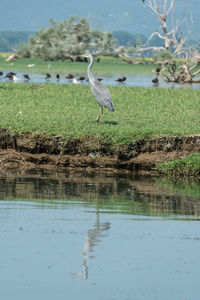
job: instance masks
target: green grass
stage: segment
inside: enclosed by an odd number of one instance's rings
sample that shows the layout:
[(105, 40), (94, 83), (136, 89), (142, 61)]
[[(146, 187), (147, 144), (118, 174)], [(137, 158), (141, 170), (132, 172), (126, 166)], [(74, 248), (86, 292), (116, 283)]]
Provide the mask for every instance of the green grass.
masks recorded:
[(198, 134), (200, 127), (200, 107), (199, 103), (200, 95), (200, 90), (166, 89), (155, 88), (150, 89), (144, 88), (120, 87), (108, 87), (112, 95), (115, 108), (115, 112), (111, 113), (105, 108), (102, 123), (96, 123), (95, 121), (99, 113), (99, 106), (93, 97), (89, 86), (81, 85), (73, 85), (41, 84), (42, 89), (34, 89), (32, 84), (14, 83), (0, 83), (0, 128), (7, 128), (13, 132), (18, 133), (31, 132), (35, 134), (43, 134), (51, 136), (55, 135), (59, 135), (65, 138), (81, 138), (88, 135), (96, 136), (95, 138), (101, 137), (114, 144), (124, 144), (133, 143), (136, 139), (167, 135), (173, 136), (176, 135)]
[(157, 164), (156, 169), (161, 172), (161, 173), (166, 175), (185, 176), (195, 176), (200, 175), (200, 153), (195, 153), (197, 154), (190, 155), (186, 157), (179, 160), (176, 160), (169, 162)]
[[(68, 60), (64, 61), (45, 61), (38, 58), (18, 59), (15, 61), (10, 62), (6, 62), (4, 57), (0, 56), (0, 69), (4, 70), (21, 71), (26, 71), (30, 73), (43, 73), (47, 72), (65, 74), (71, 73), (75, 74), (80, 75), (86, 74), (87, 64), (78, 62), (72, 62)], [(128, 64), (120, 59), (116, 58), (108, 57), (102, 57), (99, 63), (95, 63), (93, 69), (95, 73), (100, 75), (111, 74), (115, 73), (118, 74), (125, 74), (136, 73), (151, 74), (153, 69), (155, 69), (155, 66), (151, 64), (147, 65), (132, 65)], [(29, 64), (36, 64), (32, 69), (28, 67)]]

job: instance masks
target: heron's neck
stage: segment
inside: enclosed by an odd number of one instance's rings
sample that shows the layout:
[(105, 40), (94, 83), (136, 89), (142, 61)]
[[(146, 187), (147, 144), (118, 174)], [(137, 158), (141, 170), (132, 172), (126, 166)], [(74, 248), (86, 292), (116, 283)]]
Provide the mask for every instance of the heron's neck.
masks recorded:
[(92, 81), (93, 83), (94, 79), (92, 75), (91, 69), (93, 65), (94, 61), (94, 57), (91, 57), (90, 60), (90, 62), (88, 66), (88, 78), (91, 83)]

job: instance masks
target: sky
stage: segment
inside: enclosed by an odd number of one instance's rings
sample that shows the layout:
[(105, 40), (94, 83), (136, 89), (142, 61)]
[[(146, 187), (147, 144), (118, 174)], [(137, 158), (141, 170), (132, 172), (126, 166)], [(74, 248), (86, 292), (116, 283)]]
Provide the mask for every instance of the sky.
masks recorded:
[[(127, 31), (134, 34), (149, 34), (155, 30), (156, 22), (155, 17), (143, 7), (142, 0), (118, 0), (114, 2), (113, 0), (103, 0), (99, 1), (93, 0), (74, 0), (72, 1), (66, 0), (1, 0), (0, 21), (0, 31), (4, 30), (21, 31), (37, 31), (41, 26), (46, 27), (48, 26), (48, 20), (51, 18), (58, 22), (67, 19), (71, 16), (88, 17), (93, 27), (110, 31), (121, 30)], [(200, 0), (176, 0), (176, 12), (181, 20), (186, 12), (188, 19), (191, 11), (194, 21), (193, 30), (195, 35), (199, 35), (200, 29)]]

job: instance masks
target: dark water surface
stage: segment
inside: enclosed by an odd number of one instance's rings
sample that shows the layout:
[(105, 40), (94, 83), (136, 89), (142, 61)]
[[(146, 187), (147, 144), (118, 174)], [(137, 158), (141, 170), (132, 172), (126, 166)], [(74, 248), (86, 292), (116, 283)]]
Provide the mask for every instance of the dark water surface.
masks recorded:
[(145, 177), (115, 176), (95, 174), (91, 175), (83, 174), (44, 174), (20, 175), (4, 174), (0, 176), (0, 290), (1, 299), (7, 300), (74, 299), (149, 299), (199, 299), (200, 241), (200, 182), (174, 182), (164, 179)]

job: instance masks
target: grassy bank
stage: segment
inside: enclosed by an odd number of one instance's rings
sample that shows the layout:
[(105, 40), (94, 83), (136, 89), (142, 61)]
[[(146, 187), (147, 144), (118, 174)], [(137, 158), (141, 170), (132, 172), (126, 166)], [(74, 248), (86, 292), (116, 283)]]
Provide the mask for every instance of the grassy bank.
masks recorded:
[(13, 132), (17, 133), (32, 132), (36, 134), (55, 135), (59, 135), (71, 139), (88, 135), (98, 136), (103, 138), (114, 144), (125, 144), (131, 143), (140, 138), (149, 138), (162, 135), (187, 135), (199, 133), (200, 125), (200, 107), (199, 103), (200, 95), (200, 90), (194, 90), (153, 89), (122, 87), (111, 87), (109, 88), (112, 95), (115, 108), (115, 112), (111, 113), (105, 109), (102, 123), (96, 123), (95, 121), (99, 113), (99, 107), (92, 95), (89, 86), (81, 85), (67, 85), (45, 84), (37, 86), (30, 84), (20, 84), (2, 83), (0, 86), (0, 128), (7, 128)]
[[(17, 59), (16, 61), (8, 62), (5, 61), (5, 57), (0, 56), (0, 68), (3, 70), (22, 71), (26, 71), (30, 73), (43, 73), (47, 72), (65, 74), (71, 73), (80, 75), (86, 73), (87, 65), (86, 63), (72, 62), (68, 60), (64, 61), (45, 61), (41, 59), (37, 58), (29, 58)], [(113, 74), (114, 73), (119, 74), (140, 73), (147, 74), (151, 74), (153, 69), (155, 69), (155, 66), (151, 64), (147, 65), (132, 65), (128, 64), (121, 59), (109, 57), (101, 57), (99, 63), (95, 63), (93, 69), (96, 74), (102, 74), (100, 75), (109, 74)], [(27, 67), (32, 64), (34, 64), (34, 67)]]
[(157, 165), (157, 170), (161, 173), (165, 175), (184, 176), (195, 176), (200, 175), (200, 153), (198, 153), (196, 154), (190, 155), (182, 159), (178, 160), (170, 161), (172, 162), (161, 163)]

